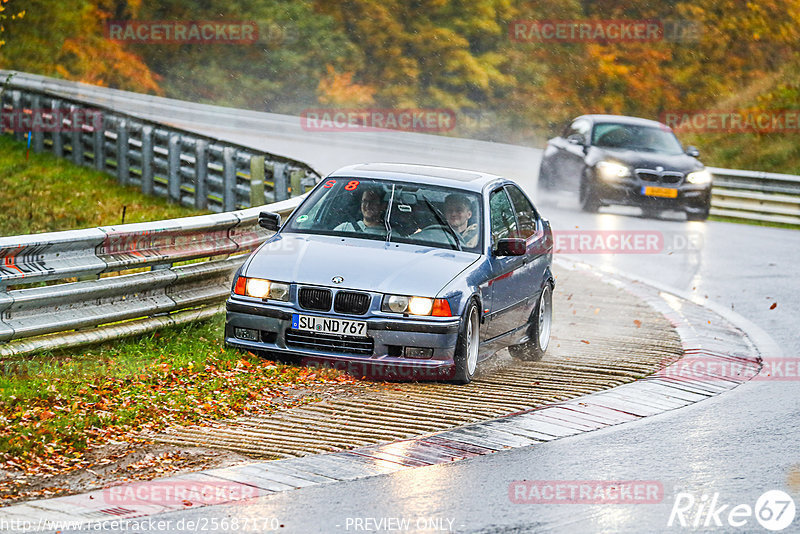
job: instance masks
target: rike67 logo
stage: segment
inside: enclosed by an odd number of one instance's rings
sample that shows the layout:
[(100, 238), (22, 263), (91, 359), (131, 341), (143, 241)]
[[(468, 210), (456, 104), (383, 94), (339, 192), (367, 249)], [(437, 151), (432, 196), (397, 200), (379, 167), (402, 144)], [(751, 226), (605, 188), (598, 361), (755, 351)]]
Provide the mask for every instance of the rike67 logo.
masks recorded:
[(676, 495), (667, 525), (668, 527), (677, 526), (692, 528), (724, 527), (741, 529), (748, 532), (753, 532), (755, 528), (753, 518), (764, 528), (770, 531), (782, 531), (791, 525), (795, 518), (796, 510), (795, 503), (791, 496), (780, 490), (770, 490), (761, 495), (752, 507), (748, 504), (733, 505), (721, 501), (718, 492), (709, 497), (706, 493), (697, 499), (694, 494), (681, 492)]

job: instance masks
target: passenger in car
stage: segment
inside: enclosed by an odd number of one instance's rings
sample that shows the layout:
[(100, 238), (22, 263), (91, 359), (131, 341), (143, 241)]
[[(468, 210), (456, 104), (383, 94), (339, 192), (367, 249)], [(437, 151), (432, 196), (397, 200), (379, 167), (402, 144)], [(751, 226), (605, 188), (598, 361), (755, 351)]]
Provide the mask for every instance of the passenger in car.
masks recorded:
[(362, 215), (362, 219), (354, 222), (346, 221), (338, 225), (333, 229), (336, 231), (374, 233), (386, 233), (385, 220), (385, 216), (387, 208), (387, 204), (383, 199), (383, 194), (381, 190), (376, 188), (365, 188), (362, 193), (360, 207)]
[(473, 247), (477, 245), (478, 239), (478, 223), (469, 224), (473, 214), (472, 206), (469, 198), (461, 194), (455, 193), (448, 195), (445, 199), (444, 206), (445, 216), (448, 222), (459, 235), (464, 246), (469, 247)]

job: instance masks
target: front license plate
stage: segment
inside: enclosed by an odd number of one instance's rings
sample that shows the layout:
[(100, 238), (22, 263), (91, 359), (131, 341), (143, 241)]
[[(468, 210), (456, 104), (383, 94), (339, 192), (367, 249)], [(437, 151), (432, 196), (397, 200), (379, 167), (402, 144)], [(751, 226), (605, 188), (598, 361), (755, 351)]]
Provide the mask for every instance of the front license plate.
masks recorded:
[(671, 188), (658, 187), (648, 186), (643, 186), (641, 191), (643, 195), (649, 196), (669, 198), (677, 198), (678, 193), (677, 189)]
[(311, 316), (299, 314), (292, 314), (292, 328), (296, 330), (309, 331), (328, 334), (336, 334), (363, 337), (367, 337), (367, 323), (364, 321), (358, 321), (343, 319)]

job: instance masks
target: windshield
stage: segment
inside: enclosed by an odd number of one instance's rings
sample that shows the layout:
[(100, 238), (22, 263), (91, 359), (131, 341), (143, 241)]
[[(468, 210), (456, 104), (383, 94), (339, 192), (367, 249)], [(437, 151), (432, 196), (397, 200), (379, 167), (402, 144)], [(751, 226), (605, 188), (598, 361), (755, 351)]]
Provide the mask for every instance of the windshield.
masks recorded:
[(359, 178), (333, 178), (327, 180), (313, 191), (310, 196), (296, 211), (286, 225), (283, 231), (290, 232), (353, 237), (476, 252), (480, 251), (482, 243), (481, 210), (480, 196), (475, 193), (451, 188)]
[(592, 145), (599, 147), (614, 148), (663, 153), (673, 155), (684, 153), (681, 144), (670, 130), (654, 127), (625, 124), (601, 123), (594, 126), (592, 137)]

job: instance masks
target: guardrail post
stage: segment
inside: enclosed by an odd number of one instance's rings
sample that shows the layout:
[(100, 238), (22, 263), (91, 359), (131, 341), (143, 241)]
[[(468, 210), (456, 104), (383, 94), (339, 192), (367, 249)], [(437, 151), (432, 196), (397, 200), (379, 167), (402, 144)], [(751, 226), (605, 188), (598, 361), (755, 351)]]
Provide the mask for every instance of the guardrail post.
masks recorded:
[(122, 185), (127, 185), (129, 176), (129, 163), (128, 159), (129, 141), (127, 120), (123, 118), (117, 122), (117, 173), (118, 183)]
[(291, 192), (290, 196), (298, 196), (304, 193), (302, 185), (303, 171), (295, 170), (290, 173)]
[(226, 146), (223, 150), (223, 211), (232, 211), (236, 209), (235, 203), (236, 175), (236, 148)]
[(274, 198), (276, 202), (288, 199), (289, 197), (288, 191), (287, 168), (287, 164), (275, 162), (273, 168)]
[(180, 203), (181, 199), (180, 152), (181, 154), (180, 138), (180, 134), (173, 134), (169, 136), (168, 145), (168, 197), (170, 201)]
[(23, 113), (22, 98), (21, 92), (18, 90), (12, 90), (12, 117), (15, 113), (17, 115), (16, 120), (17, 128), (14, 134), (15, 138), (20, 141), (24, 140), (25, 133), (21, 127), (22, 121), (21, 121)]
[(83, 165), (83, 154), (82, 127), (79, 118), (80, 114), (76, 106), (71, 106), (71, 116), (72, 160), (77, 165)]
[(104, 117), (99, 111), (92, 113), (93, 140), (94, 148), (93, 152), (94, 156), (94, 165), (96, 170), (103, 171), (105, 167), (105, 150)]
[(154, 187), (153, 180), (153, 127), (148, 125), (143, 125), (141, 136), (141, 162), (142, 166), (141, 185), (141, 189), (144, 194), (152, 195)]
[(208, 174), (208, 141), (201, 139), (197, 139), (195, 146), (195, 181), (194, 185), (195, 191), (195, 196), (194, 200), (195, 208), (199, 210), (206, 210), (208, 207), (208, 184), (207, 180)]
[(250, 157), (250, 173), (251, 177), (250, 186), (250, 206), (253, 207), (262, 205), (266, 203), (264, 186), (265, 174), (265, 156), (254, 156), (256, 155)]
[[(33, 139), (32, 140), (32, 145), (35, 153), (40, 153), (43, 151), (44, 147), (43, 131), (41, 125), (44, 123), (44, 119), (41, 107), (41, 95), (34, 95), (32, 98), (32, 103), (31, 107), (32, 113), (32, 126), (31, 130)], [(37, 128), (37, 122), (40, 126)]]
[(52, 135), (53, 147), (53, 152), (55, 156), (60, 158), (64, 156), (63, 149), (63, 131), (64, 127), (63, 116), (60, 109), (62, 108), (60, 100), (53, 98), (51, 102), (51, 108), (54, 119), (55, 128)]

